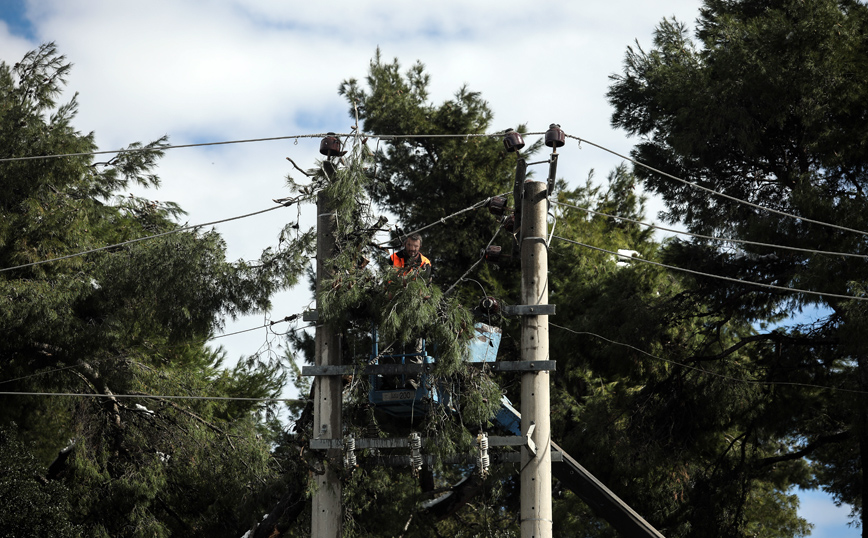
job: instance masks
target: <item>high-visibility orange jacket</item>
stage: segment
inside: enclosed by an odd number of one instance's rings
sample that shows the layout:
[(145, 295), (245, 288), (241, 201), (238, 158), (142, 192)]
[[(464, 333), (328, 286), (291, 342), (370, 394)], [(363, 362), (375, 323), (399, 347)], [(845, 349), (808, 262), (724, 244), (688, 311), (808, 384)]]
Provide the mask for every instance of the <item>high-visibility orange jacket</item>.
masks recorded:
[(397, 268), (405, 268), (409, 270), (413, 268), (427, 269), (432, 265), (428, 258), (421, 254), (419, 254), (417, 259), (407, 259), (406, 253), (403, 249), (394, 253), (390, 257), (390, 261), (393, 266)]

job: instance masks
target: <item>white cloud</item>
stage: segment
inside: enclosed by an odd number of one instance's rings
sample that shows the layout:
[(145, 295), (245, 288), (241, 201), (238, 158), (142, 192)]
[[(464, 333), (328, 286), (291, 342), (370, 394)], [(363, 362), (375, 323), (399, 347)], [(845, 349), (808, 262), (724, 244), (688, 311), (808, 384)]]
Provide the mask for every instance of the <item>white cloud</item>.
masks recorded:
[[(609, 127), (610, 108), (605, 97), (610, 74), (620, 72), (625, 50), (636, 38), (649, 47), (653, 28), (665, 16), (675, 15), (689, 23), (696, 17), (700, 0), (573, 2), (547, 5), (510, 1), (446, 1), (427, 3), (401, 1), (308, 3), (271, 0), (168, 0), (145, 2), (118, 2), (110, 0), (28, 0), (26, 12), (37, 40), (55, 41), (74, 66), (68, 85), (69, 95), (79, 91), (80, 111), (76, 124), (81, 131), (94, 131), (101, 149), (116, 149), (134, 141), (148, 142), (168, 133), (173, 144), (271, 137), (327, 131), (346, 132), (352, 123), (346, 102), (336, 94), (341, 80), (365, 77), (370, 59), (379, 45), (386, 60), (398, 57), (405, 69), (420, 59), (431, 74), (431, 101), (448, 100), (463, 83), (487, 99), (495, 113), (494, 130), (524, 124), (540, 132), (556, 121), (568, 132), (627, 154), (633, 142)], [(288, 141), (170, 150), (160, 166), (162, 189), (144, 194), (155, 199), (176, 201), (189, 212), (188, 223), (206, 222), (263, 209), (286, 193), (283, 179), (288, 172), (300, 177), (285, 159), (288, 155), (305, 168), (317, 160), (318, 140), (303, 139), (296, 145)], [(230, 259), (255, 258), (263, 247), (273, 243), (282, 224), (297, 217), (295, 208), (217, 226), (227, 241)], [(622, 160), (586, 145), (580, 150), (574, 142), (562, 149), (558, 172), (575, 186), (582, 183), (592, 167), (601, 179)], [(4, 15), (0, 7), (0, 59), (11, 63), (39, 44), (12, 34), (2, 22)], [(231, 357), (254, 354), (265, 339), (261, 331), (215, 341), (226, 346)], [(276, 319), (301, 310), (309, 301), (306, 284), (274, 301)], [(260, 326), (264, 317), (256, 315), (228, 325), (228, 331)], [(313, 224), (313, 207), (303, 213), (303, 226)]]

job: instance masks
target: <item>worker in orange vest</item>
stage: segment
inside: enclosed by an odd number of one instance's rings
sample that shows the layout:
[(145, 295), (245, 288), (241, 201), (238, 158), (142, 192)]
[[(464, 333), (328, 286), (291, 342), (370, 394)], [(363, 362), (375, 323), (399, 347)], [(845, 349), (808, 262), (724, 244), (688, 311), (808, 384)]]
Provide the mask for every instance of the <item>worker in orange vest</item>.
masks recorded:
[(420, 252), (422, 240), (418, 233), (413, 233), (407, 237), (404, 243), (404, 248), (392, 254), (389, 259), (392, 266), (400, 269), (403, 268), (401, 272), (405, 274), (409, 272), (413, 269), (419, 269), (423, 271), (430, 271), (431, 267), (431, 261)]
[[(432, 266), (430, 260), (420, 252), (422, 239), (419, 233), (413, 233), (406, 238), (403, 249), (392, 254), (389, 259), (391, 265), (398, 269), (402, 275), (407, 275), (413, 271), (425, 272), (424, 279), (429, 279)], [(421, 337), (415, 341), (415, 353), (408, 354), (406, 363), (411, 364), (423, 364), (421, 354), (424, 345)], [(421, 381), (420, 375), (408, 378), (405, 388), (418, 389)], [(397, 378), (385, 380), (383, 388), (399, 388)]]

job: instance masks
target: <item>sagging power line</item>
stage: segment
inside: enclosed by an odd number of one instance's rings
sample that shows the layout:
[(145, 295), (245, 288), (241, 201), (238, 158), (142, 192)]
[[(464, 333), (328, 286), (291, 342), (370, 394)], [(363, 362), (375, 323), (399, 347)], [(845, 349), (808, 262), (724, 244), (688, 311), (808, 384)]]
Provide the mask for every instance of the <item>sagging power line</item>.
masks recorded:
[[(272, 137), (174, 145), (160, 145), (151, 147), (129, 148), (114, 150), (6, 158), (0, 159), (0, 163), (7, 162), (109, 154), (117, 154), (222, 145), (316, 138), (327, 136), (344, 137), (351, 137), (381, 141), (432, 138), (500, 138), (512, 130), (490, 133), (471, 133), (403, 134), (378, 134), (355, 131), (350, 133), (310, 133)], [(579, 144), (585, 143), (658, 174), (686, 185), (740, 204), (805, 222), (868, 236), (868, 232), (799, 216), (744, 200), (709, 188), (665, 172), (585, 138), (565, 133), (565, 137), (577, 140)], [(521, 133), (525, 136), (546, 135), (545, 131)]]
[[(824, 297), (863, 301), (868, 301), (868, 297), (862, 297), (793, 288), (744, 280), (730, 277), (697, 271), (661, 263), (637, 257), (632, 257), (630, 261), (635, 261), (709, 278), (719, 279), (740, 284), (753, 286), (791, 293), (800, 293)], [(602, 252), (616, 256), (620, 256), (617, 252), (590, 245), (573, 240), (558, 236), (552, 236), (556, 239), (577, 245), (586, 248)]]
[(829, 251), (796, 247), (785, 245), (764, 243), (745, 240), (710, 236), (674, 229), (640, 221), (621, 216), (613, 215), (583, 207), (555, 200), (550, 200), (553, 204), (577, 209), (596, 216), (600, 216), (643, 226), (653, 229), (701, 239), (776, 249), (780, 249), (813, 254), (848, 257), (853, 257), (867, 259), (868, 255), (852, 253)]
[(767, 381), (741, 378), (715, 372), (699, 367), (686, 364), (659, 356), (641, 349), (635, 346), (614, 340), (592, 332), (584, 331), (579, 331), (550, 322), (549, 325), (574, 334), (589, 336), (606, 342), (610, 344), (627, 348), (653, 359), (696, 371), (702, 374), (740, 383), (757, 385), (772, 386), (788, 386), (827, 390), (836, 392), (840, 392), (856, 394), (868, 394), (868, 391), (797, 382), (773, 381)]
[(116, 248), (140, 242), (154, 239), (194, 229), (242, 219), (258, 215), (286, 207), (309, 197), (301, 197), (288, 201), (282, 202), (281, 205), (246, 214), (225, 219), (193, 225), (186, 226), (157, 234), (142, 237), (114, 244), (78, 252), (68, 255), (5, 268), (0, 268), (0, 273), (39, 265), (86, 255), (93, 253)]

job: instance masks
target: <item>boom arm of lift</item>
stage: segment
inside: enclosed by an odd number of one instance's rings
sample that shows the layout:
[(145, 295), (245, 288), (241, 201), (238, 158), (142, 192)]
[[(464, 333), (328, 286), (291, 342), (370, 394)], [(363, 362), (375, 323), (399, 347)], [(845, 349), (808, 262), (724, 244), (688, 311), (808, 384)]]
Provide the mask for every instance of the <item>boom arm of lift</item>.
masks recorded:
[[(627, 538), (664, 538), (662, 534), (657, 530), (567, 453), (558, 444), (551, 442), (552, 450), (561, 453), (562, 457), (552, 461), (552, 475), (581, 499), (600, 517), (605, 520), (623, 536)], [(499, 425), (515, 435), (520, 435), (521, 415), (511, 404), (507, 398), (503, 397), (501, 403), (501, 409), (494, 419)]]

